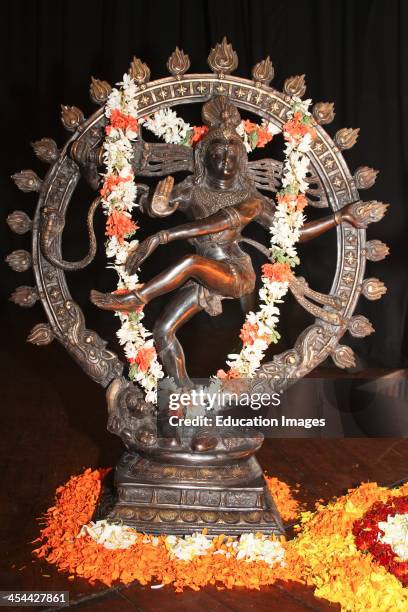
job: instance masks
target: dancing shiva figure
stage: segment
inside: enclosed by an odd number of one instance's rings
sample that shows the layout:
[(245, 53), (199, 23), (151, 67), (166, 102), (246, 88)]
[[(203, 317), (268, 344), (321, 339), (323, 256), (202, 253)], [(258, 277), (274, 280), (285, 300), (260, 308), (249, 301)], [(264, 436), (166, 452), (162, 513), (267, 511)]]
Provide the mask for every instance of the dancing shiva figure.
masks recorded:
[[(257, 191), (247, 169), (248, 158), (244, 145), (236, 130), (241, 120), (238, 110), (226, 97), (218, 96), (203, 105), (202, 117), (209, 130), (195, 148), (194, 173), (174, 187), (174, 177), (168, 176), (158, 183), (152, 198), (144, 198), (143, 207), (152, 216), (166, 216), (178, 209), (187, 215), (190, 222), (157, 233), (142, 241), (129, 255), (125, 265), (129, 273), (135, 272), (146, 258), (159, 246), (175, 240), (187, 240), (195, 247), (196, 253), (187, 255), (147, 282), (139, 289), (120, 294), (112, 293), (104, 294), (92, 289), (90, 300), (100, 308), (113, 311), (132, 311), (161, 295), (178, 290), (154, 326), (154, 338), (158, 354), (168, 374), (180, 387), (189, 388), (191, 383), (186, 370), (184, 354), (176, 335), (178, 330), (197, 313), (205, 308), (212, 315), (221, 313), (220, 299), (225, 298), (242, 298), (253, 293), (256, 277), (250, 257), (238, 246), (242, 240), (241, 231), (253, 220), (267, 228), (272, 225), (275, 209), (274, 202)], [(351, 205), (347, 205), (341, 211), (320, 220), (306, 223), (301, 230), (300, 243), (315, 238), (344, 220), (358, 227), (358, 223), (349, 210)]]

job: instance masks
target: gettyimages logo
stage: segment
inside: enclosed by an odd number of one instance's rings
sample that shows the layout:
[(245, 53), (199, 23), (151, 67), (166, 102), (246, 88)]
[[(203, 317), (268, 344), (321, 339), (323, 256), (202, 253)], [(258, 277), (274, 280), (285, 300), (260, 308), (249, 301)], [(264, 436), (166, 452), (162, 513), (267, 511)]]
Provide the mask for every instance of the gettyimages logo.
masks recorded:
[[(296, 402), (287, 397), (288, 387), (296, 386), (288, 384), (288, 380), (240, 379), (231, 380), (203, 379), (194, 380), (191, 389), (177, 388), (173, 381), (166, 379), (159, 384), (158, 396), (159, 420), (168, 434), (173, 436), (176, 429), (183, 430), (183, 435), (188, 435), (188, 431), (197, 428), (211, 429), (218, 434), (238, 437), (256, 435), (256, 430), (261, 430), (264, 435), (274, 437), (288, 431), (298, 431), (300, 436), (304, 435), (301, 431), (326, 428), (326, 421), (319, 406), (310, 408), (306, 400), (311, 394), (298, 389)], [(310, 390), (317, 385), (316, 379), (301, 383)]]
[(242, 392), (218, 389), (211, 389), (211, 386), (206, 388), (192, 389), (188, 391), (173, 392), (168, 395), (168, 404), (169, 410), (179, 410), (180, 408), (203, 409), (207, 411), (223, 409), (231, 407), (244, 406), (254, 410), (259, 410), (263, 407), (274, 406), (280, 405), (281, 401), (280, 394), (276, 392), (272, 393)]

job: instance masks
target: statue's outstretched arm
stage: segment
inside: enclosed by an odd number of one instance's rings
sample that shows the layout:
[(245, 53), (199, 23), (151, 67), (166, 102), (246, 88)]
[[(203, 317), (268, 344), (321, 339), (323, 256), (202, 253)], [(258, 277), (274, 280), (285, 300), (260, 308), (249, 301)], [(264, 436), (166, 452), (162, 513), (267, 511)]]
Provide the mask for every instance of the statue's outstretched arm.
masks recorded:
[(126, 262), (126, 271), (131, 272), (138, 268), (145, 259), (160, 245), (177, 240), (188, 239), (200, 236), (217, 233), (234, 228), (242, 228), (254, 219), (259, 212), (262, 204), (260, 199), (253, 198), (238, 205), (227, 207), (205, 218), (197, 220), (159, 232), (146, 239), (131, 252)]
[(329, 230), (333, 228), (341, 222), (341, 215), (337, 215), (336, 213), (334, 214), (315, 221), (308, 222), (304, 224), (300, 231), (300, 237), (299, 242), (302, 243), (307, 242), (315, 238)]
[[(350, 209), (354, 203), (350, 203), (340, 210), (333, 214), (318, 220), (305, 223), (300, 232), (300, 238), (299, 242), (303, 243), (315, 238), (345, 221), (347, 221), (355, 227), (364, 227), (351, 213)], [(269, 198), (263, 197), (261, 209), (255, 220), (263, 226), (268, 228), (272, 225), (275, 213), (275, 206)]]
[(357, 228), (367, 227), (355, 217), (352, 212), (351, 209), (355, 203), (353, 201), (331, 215), (318, 220), (305, 223), (300, 232), (300, 242), (303, 243), (315, 238), (338, 225), (343, 222), (347, 222)]

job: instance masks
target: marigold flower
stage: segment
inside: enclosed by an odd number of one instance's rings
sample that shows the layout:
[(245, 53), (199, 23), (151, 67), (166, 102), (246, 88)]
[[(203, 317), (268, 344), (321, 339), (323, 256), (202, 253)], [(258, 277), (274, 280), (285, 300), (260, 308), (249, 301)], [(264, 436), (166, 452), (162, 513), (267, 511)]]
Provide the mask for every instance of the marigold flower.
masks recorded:
[(289, 140), (292, 139), (297, 142), (301, 140), (305, 134), (309, 133), (313, 141), (317, 136), (315, 128), (311, 125), (306, 124), (302, 122), (302, 116), (299, 111), (294, 113), (293, 117), (284, 124), (283, 130), (285, 134), (285, 139)]
[(128, 362), (137, 364), (138, 367), (141, 372), (147, 372), (149, 368), (151, 363), (156, 355), (156, 351), (154, 347), (143, 347), (138, 350), (135, 358), (130, 358)]
[(200, 141), (203, 137), (208, 131), (208, 126), (193, 126), (193, 134), (191, 138), (191, 144), (195, 144)]
[(268, 279), (273, 282), (285, 282), (290, 280), (292, 276), (292, 272), (289, 264), (285, 263), (280, 263), (268, 264), (269, 263), (262, 265), (262, 275)]
[(283, 204), (286, 206), (289, 212), (299, 211), (300, 213), (306, 207), (308, 203), (305, 195), (301, 193), (297, 194), (291, 194), (277, 195), (278, 203)]
[(109, 175), (105, 180), (103, 186), (100, 191), (101, 197), (105, 198), (113, 191), (116, 186), (120, 184), (125, 182), (132, 181), (132, 176), (120, 177), (122, 176)]
[(257, 133), (258, 135), (257, 147), (259, 148), (263, 148), (266, 144), (272, 140), (273, 136), (273, 134), (267, 130), (258, 127)]
[(243, 128), (244, 126), (244, 131), (248, 134), (253, 133), (251, 132), (257, 131), (258, 125), (253, 122), (252, 122), (249, 120), (245, 120), (242, 122)]
[[(292, 489), (284, 482), (275, 477), (264, 476), (268, 487), (283, 521), (292, 521), (298, 518), (300, 510), (300, 503), (294, 498), (293, 493), (298, 491), (298, 488)], [(300, 485), (296, 485), (297, 488)]]
[(246, 321), (243, 325), (240, 332), (240, 338), (244, 345), (253, 345), (258, 336), (259, 328), (257, 324), (253, 324), (248, 321)]
[[(221, 533), (210, 540), (204, 540), (208, 530), (203, 529), (201, 533), (185, 538), (173, 536), (150, 536), (130, 530), (134, 542), (124, 548), (109, 547), (98, 542), (83, 529), (92, 519), (99, 497), (103, 479), (107, 470), (94, 471), (88, 470), (82, 474), (71, 478), (69, 482), (58, 489), (55, 503), (45, 516), (45, 525), (38, 540), (41, 544), (34, 554), (56, 565), (59, 571), (69, 573), (68, 580), (77, 576), (87, 579), (91, 584), (98, 580), (109, 586), (115, 583), (127, 584), (136, 581), (143, 585), (153, 582), (157, 584), (172, 584), (177, 592), (187, 587), (197, 590), (208, 584), (218, 584), (225, 587), (244, 586), (251, 589), (258, 589), (263, 585), (273, 584), (277, 580), (300, 580), (304, 565), (302, 558), (283, 538), (266, 537), (259, 534), (247, 534), (237, 542)], [(175, 555), (176, 549), (186, 552), (191, 561), (183, 560), (186, 555)], [(283, 483), (276, 481), (271, 489), (276, 492)], [(280, 561), (282, 551), (280, 547), (284, 548), (284, 565)]]
[[(378, 612), (408, 609), (408, 590), (387, 570), (377, 564), (371, 554), (366, 554), (356, 549), (352, 532), (353, 526), (371, 508), (376, 512), (382, 512), (384, 505), (398, 506), (399, 511), (406, 511), (406, 500), (398, 498), (408, 494), (407, 485), (391, 491), (374, 483), (365, 483), (327, 505), (317, 504), (316, 512), (301, 512), (297, 536), (292, 540), (265, 538), (260, 534), (249, 534), (240, 540), (249, 555), (236, 550), (243, 547), (222, 534), (214, 537), (209, 547), (202, 537), (207, 534), (205, 528), (198, 536), (189, 538), (189, 543), (174, 536), (150, 536), (135, 532), (134, 543), (125, 548), (107, 548), (89, 536), (78, 537), (83, 527), (92, 520), (99, 497), (104, 476), (108, 470), (88, 470), (57, 489), (55, 502), (45, 515), (35, 555), (55, 565), (60, 572), (68, 573), (69, 581), (78, 575), (92, 583), (98, 580), (109, 586), (115, 583), (129, 584), (136, 581), (143, 585), (151, 583), (172, 585), (177, 592), (187, 587), (197, 590), (206, 585), (215, 584), (228, 589), (237, 586), (254, 589), (273, 584), (278, 580), (292, 581), (313, 587), (315, 596), (340, 604), (342, 610), (374, 610)], [(293, 520), (298, 512), (297, 501), (292, 497), (293, 491), (283, 481), (266, 477), (267, 484), (285, 521)], [(264, 561), (251, 560), (261, 544), (272, 552), (276, 541), (284, 548), (284, 565), (277, 563), (269, 565)], [(191, 561), (183, 560), (172, 554), (177, 546), (195, 553)], [(396, 561), (396, 576), (400, 561)]]
[(223, 369), (219, 369), (217, 372), (217, 377), (220, 379), (237, 379), (241, 377), (240, 373), (235, 369), (233, 368), (230, 368), (227, 373)]
[(125, 132), (129, 129), (133, 132), (137, 132), (137, 128), (138, 124), (137, 120), (133, 117), (129, 115), (123, 113), (117, 109), (112, 109), (110, 117), (110, 126), (113, 128), (120, 129)]
[(120, 211), (114, 211), (107, 217), (106, 230), (105, 235), (110, 236), (108, 237), (116, 236), (119, 242), (119, 243), (123, 244), (125, 237), (130, 235), (134, 233), (138, 227), (129, 216), (124, 213)]

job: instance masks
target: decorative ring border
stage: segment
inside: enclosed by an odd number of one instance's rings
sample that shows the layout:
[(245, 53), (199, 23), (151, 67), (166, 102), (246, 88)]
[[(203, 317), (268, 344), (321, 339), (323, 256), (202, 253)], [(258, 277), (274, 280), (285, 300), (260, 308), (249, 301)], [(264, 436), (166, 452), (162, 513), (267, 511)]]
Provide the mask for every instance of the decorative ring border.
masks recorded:
[[(103, 107), (81, 124), (62, 150), (58, 159), (50, 168), (43, 182), (33, 222), (33, 266), (39, 295), (55, 336), (92, 379), (106, 387), (115, 378), (121, 375), (124, 365), (113, 352), (106, 350), (106, 344), (95, 332), (86, 329), (82, 310), (71, 298), (64, 272), (51, 264), (42, 256), (40, 248), (40, 212), (43, 206), (57, 209), (64, 216), (80, 176), (78, 167), (67, 155), (69, 144), (81, 139), (95, 149), (103, 139), (104, 113)], [(364, 277), (366, 253), (365, 230), (342, 224), (337, 227), (337, 266), (330, 294), (342, 300), (340, 314), (343, 322), (339, 325), (333, 325), (317, 318), (314, 324), (306, 328), (298, 338), (294, 348), (275, 356), (271, 362), (263, 364), (258, 376), (265, 379), (296, 379), (304, 376), (335, 351), (339, 341), (346, 331), (361, 292)], [(226, 95), (240, 108), (252, 112), (280, 127), (285, 123), (290, 97), (274, 89), (240, 77), (209, 74), (191, 74), (181, 78), (167, 77), (141, 86), (137, 94), (141, 116), (169, 107), (185, 103), (203, 103), (214, 95)], [(319, 178), (333, 212), (359, 198), (355, 182), (339, 149), (324, 129), (316, 125), (317, 137), (310, 155), (311, 166)], [(61, 251), (61, 243), (57, 247)]]

